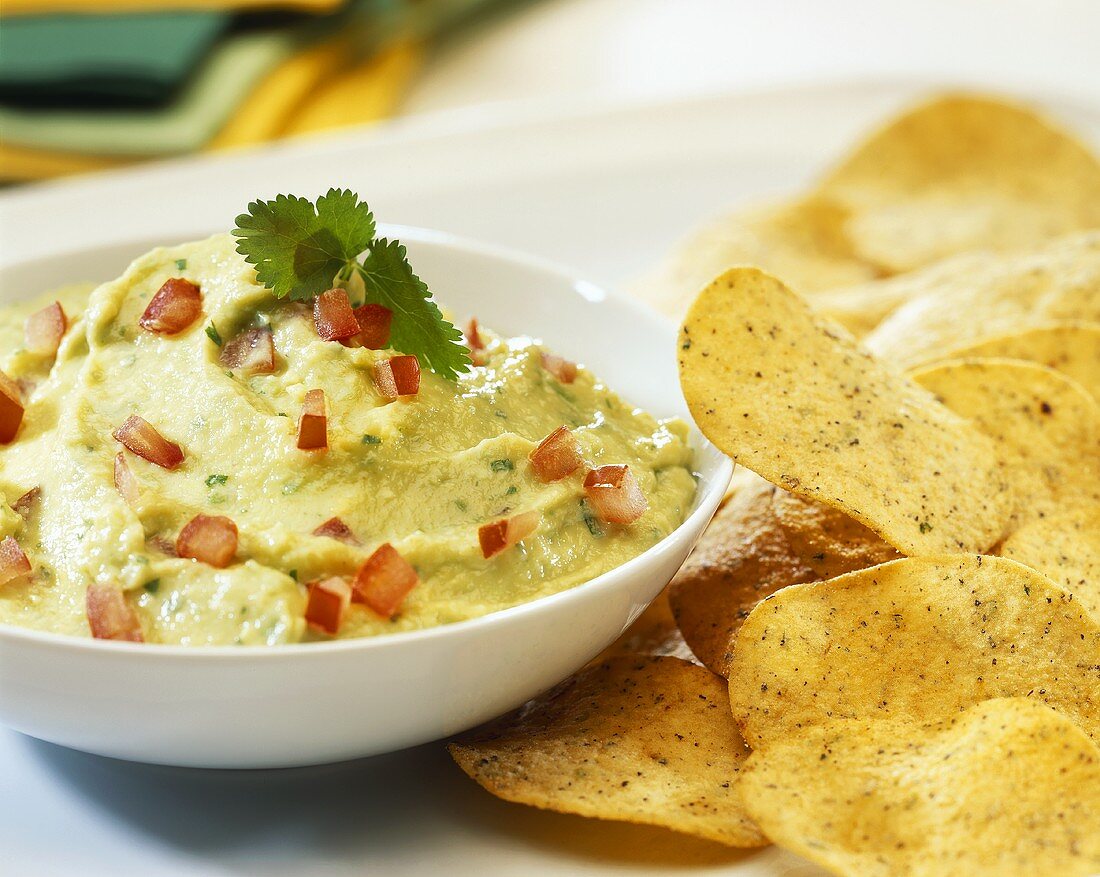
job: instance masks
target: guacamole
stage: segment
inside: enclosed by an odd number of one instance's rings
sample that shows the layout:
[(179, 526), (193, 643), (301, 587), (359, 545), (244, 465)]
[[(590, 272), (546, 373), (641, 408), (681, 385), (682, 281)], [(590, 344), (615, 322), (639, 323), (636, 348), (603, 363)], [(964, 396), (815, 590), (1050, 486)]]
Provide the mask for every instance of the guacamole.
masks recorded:
[[(628, 561), (681, 524), (696, 490), (684, 423), (657, 419), (621, 400), (582, 365), (563, 381), (543, 346), (528, 337), (500, 338), (481, 329), (477, 364), (454, 383), (424, 370), (417, 393), (391, 400), (379, 392), (375, 367), (394, 352), (323, 340), (308, 305), (276, 299), (234, 249), (233, 238), (223, 234), (201, 242), (156, 250), (136, 260), (119, 279), (101, 285), (68, 287), (38, 301), (0, 309), (0, 370), (19, 387), (25, 411), (16, 436), (0, 450), (0, 539), (13, 538), (29, 560), (30, 572), (0, 585), (0, 623), (88, 637), (88, 587), (117, 587), (139, 620), (143, 641), (186, 645), (277, 644), (328, 637), (306, 621), (310, 582), (354, 579), (368, 558), (387, 544), (415, 571), (415, 582), (391, 616), (352, 601), (333, 636), (357, 638), (466, 620), (568, 589)], [(645, 499), (645, 512), (626, 525), (602, 519), (585, 492), (586, 472), (625, 464)], [(201, 290), (201, 316), (173, 335), (149, 330), (144, 320), (150, 301), (173, 278)], [(176, 555), (181, 531), (198, 517), (232, 521), (238, 540), (224, 566)], [(541, 441), (563, 425), (574, 438), (585, 463), (553, 482), (539, 477), (528, 458)], [(244, 332), (269, 329), (276, 353), (271, 374), (226, 366), (223, 350)], [(173, 468), (151, 462), (114, 436), (136, 414), (183, 453)], [(25, 349), (25, 318), (57, 300), (69, 321), (55, 356)], [(328, 447), (305, 451), (299, 445), (299, 422), (308, 391), (323, 390)], [(486, 557), (478, 534), (486, 525), (518, 515), (525, 523), (523, 538)], [(117, 457), (129, 474), (130, 497), (118, 486)]]

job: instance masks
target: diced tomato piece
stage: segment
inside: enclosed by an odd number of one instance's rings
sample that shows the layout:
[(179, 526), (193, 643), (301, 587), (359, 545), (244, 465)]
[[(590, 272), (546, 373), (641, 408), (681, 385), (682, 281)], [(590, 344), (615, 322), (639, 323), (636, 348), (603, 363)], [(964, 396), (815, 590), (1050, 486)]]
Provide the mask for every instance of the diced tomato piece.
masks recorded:
[(175, 548), (178, 557), (191, 558), (217, 568), (223, 568), (229, 565), (235, 558), (238, 546), (238, 528), (230, 518), (222, 516), (209, 516), (199, 513), (183, 527), (177, 539)]
[(374, 381), (380, 395), (388, 399), (394, 399), (404, 396), (418, 395), (420, 383), (420, 367), (416, 356), (408, 355), (400, 355), (376, 362), (374, 369)]
[(648, 508), (648, 503), (628, 465), (619, 464), (602, 466), (590, 471), (585, 478), (584, 487), (587, 497), (598, 517), (607, 523), (628, 524), (640, 518)]
[(338, 517), (333, 517), (320, 524), (311, 534), (315, 536), (331, 538), (350, 545), (360, 545), (361, 543), (350, 528)]
[(122, 590), (116, 586), (94, 583), (88, 586), (86, 594), (86, 611), (93, 638), (140, 643), (144, 641), (142, 630), (136, 613), (127, 600)]
[(359, 326), (359, 331), (353, 340), (357, 341), (360, 347), (377, 350), (387, 348), (389, 341), (393, 314), (391, 310), (379, 304), (369, 303), (354, 309), (354, 314)]
[(119, 495), (131, 506), (135, 504), (139, 497), (139, 485), (128, 465), (124, 453), (120, 451), (116, 456), (114, 463), (114, 484)]
[(183, 461), (184, 455), (180, 446), (166, 439), (150, 424), (140, 416), (132, 415), (112, 433), (113, 437), (133, 453), (150, 462), (169, 470), (177, 468)]
[(536, 475), (541, 481), (549, 483), (563, 479), (580, 467), (583, 461), (578, 441), (572, 432), (564, 425), (551, 432), (529, 455), (529, 460)]
[(30, 315), (24, 323), (24, 336), (26, 348), (34, 353), (47, 356), (55, 356), (68, 326), (67, 317), (60, 303), (56, 301), (50, 305)]
[(183, 278), (171, 278), (164, 283), (150, 301), (139, 321), (139, 325), (151, 332), (163, 334), (177, 334), (190, 326), (201, 316), (202, 304), (202, 296), (198, 286)]
[(297, 447), (304, 450), (319, 450), (328, 448), (327, 420), (324, 391), (320, 389), (308, 390), (305, 396), (301, 415), (299, 419)]
[(268, 326), (245, 329), (223, 345), (219, 357), (219, 363), (232, 370), (240, 370), (249, 375), (262, 374), (272, 374), (275, 370), (275, 350), (272, 329)]
[(568, 384), (573, 383), (577, 375), (578, 366), (575, 363), (553, 354), (543, 353), (541, 357), (541, 362), (543, 367), (557, 378), (561, 383)]
[(466, 343), (470, 351), (471, 362), (476, 366), (483, 366), (487, 361), (487, 356), (485, 352), (486, 345), (480, 334), (478, 322), (476, 318), (471, 318), (464, 332)]
[(480, 546), (484, 557), (490, 558), (523, 540), (537, 529), (541, 517), (539, 512), (533, 510), (481, 526), (478, 533)]
[(360, 566), (353, 584), (354, 598), (364, 603), (381, 616), (391, 618), (399, 609), (408, 593), (416, 586), (419, 580), (416, 571), (390, 543), (384, 543)]
[(307, 624), (313, 629), (331, 636), (337, 634), (342, 623), (344, 614), (350, 602), (352, 594), (351, 586), (341, 577), (331, 577), (310, 583), (308, 587), (307, 607), (305, 613)]
[(318, 336), (327, 341), (331, 341), (349, 338), (359, 333), (360, 329), (346, 290), (339, 288), (333, 288), (317, 296), (314, 301), (314, 320)]
[(13, 580), (25, 576), (31, 572), (32, 568), (29, 560), (14, 537), (6, 536), (0, 543), (0, 585), (4, 585)]
[(25, 520), (28, 520), (41, 495), (41, 488), (38, 486), (32, 488), (19, 497), (10, 507)]
[(23, 395), (18, 385), (4, 373), (0, 371), (0, 444), (11, 443), (19, 429), (24, 415)]

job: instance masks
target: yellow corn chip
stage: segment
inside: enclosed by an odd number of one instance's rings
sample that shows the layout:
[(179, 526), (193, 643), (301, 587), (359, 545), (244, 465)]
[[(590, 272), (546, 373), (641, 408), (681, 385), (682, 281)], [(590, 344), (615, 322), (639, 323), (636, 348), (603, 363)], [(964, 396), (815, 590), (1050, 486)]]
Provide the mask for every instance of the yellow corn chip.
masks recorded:
[(691, 412), (701, 431), (734, 460), (798, 496), (832, 506), (860, 522), (904, 554), (986, 550), (1003, 536), (1014, 498), (1002, 477), (994, 443), (973, 425), (939, 404), (931, 394), (869, 355), (841, 328), (813, 314), (807, 304), (775, 278), (756, 269), (733, 269), (714, 281), (696, 299), (680, 332), (679, 351), (681, 383)]
[(1025, 564), (1043, 573), (1070, 592), (1100, 625), (1100, 506), (1090, 506), (1036, 520), (1012, 534), (1001, 546), (999, 554)]
[(1036, 362), (1057, 370), (1074, 380), (1100, 402), (1100, 323), (1066, 322), (1051, 324), (991, 338), (951, 352), (950, 359), (978, 357), (1009, 358)]
[(1012, 530), (1036, 518), (1077, 505), (1100, 503), (1100, 409), (1095, 401), (1074, 381), (1045, 366), (1016, 360), (998, 359), (951, 360), (913, 373), (913, 379), (936, 395), (951, 410), (971, 420), (996, 441), (1005, 469), (1004, 477), (1011, 482), (1017, 503), (1012, 518)]
[(757, 477), (755, 483), (740, 489), (717, 514), (696, 548), (669, 586), (669, 600), (676, 622), (692, 652), (710, 669), (724, 677), (728, 672), (730, 639), (743, 620), (758, 602), (788, 584), (814, 580), (814, 574), (790, 549), (772, 509), (772, 497), (777, 488)]
[(1007, 252), (1034, 246), (1036, 242), (1080, 230), (1100, 227), (1100, 161), (1072, 136), (1029, 109), (991, 98), (949, 94), (915, 107), (871, 136), (821, 182), (818, 192), (851, 213), (843, 228), (857, 255), (891, 273), (908, 272), (955, 253), (984, 248)]
[(997, 259), (974, 255), (962, 257), (916, 274), (884, 281), (909, 302), (891, 313), (865, 340), (869, 350), (900, 367), (908, 368), (953, 355), (990, 339), (1053, 323), (1071, 321), (1100, 322), (1100, 232), (1090, 232), (1058, 240), (1035, 252)]
[(680, 319), (700, 289), (723, 271), (738, 265), (757, 265), (782, 278), (794, 289), (806, 293), (837, 286), (846, 286), (876, 277), (879, 272), (853, 256), (850, 246), (841, 230), (847, 214), (824, 199), (809, 198), (773, 205), (750, 208), (713, 220), (684, 239), (653, 275), (636, 284), (633, 292), (671, 316)]
[(1100, 749), (1072, 721), (1047, 706), (1021, 697), (985, 701), (938, 722), (926, 725), (884, 720), (838, 720), (772, 741), (752, 755), (742, 772), (742, 790), (750, 812), (770, 839), (839, 875), (939, 877), (943, 875), (1057, 877), (1080, 877), (1100, 873)]
[(991, 697), (1028, 696), (1058, 708), (1095, 738), (1100, 738), (1100, 626), (1072, 597), (1044, 576), (1023, 565), (1001, 557), (962, 555), (902, 559), (826, 581), (787, 587), (756, 607), (734, 639), (730, 689), (732, 708), (747, 741), (753, 748), (831, 719), (875, 717), (932, 722)]
[(461, 768), (488, 791), (507, 800), (565, 813), (662, 826), (732, 846), (753, 847), (768, 843), (745, 814), (737, 781), (740, 768), (749, 754), (731, 718), (724, 682), (704, 668), (672, 657), (621, 657), (588, 667), (509, 719), (450, 744), (450, 752)]

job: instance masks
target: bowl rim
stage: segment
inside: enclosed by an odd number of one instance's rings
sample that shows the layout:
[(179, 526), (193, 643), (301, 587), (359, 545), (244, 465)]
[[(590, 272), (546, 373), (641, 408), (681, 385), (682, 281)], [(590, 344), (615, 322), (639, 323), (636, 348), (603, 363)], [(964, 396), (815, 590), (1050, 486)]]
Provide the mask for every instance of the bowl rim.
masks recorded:
[[(691, 512), (666, 536), (640, 554), (599, 575), (558, 592), (469, 619), (429, 627), (363, 637), (270, 645), (242, 646), (236, 645), (188, 646), (175, 644), (118, 642), (41, 630), (0, 622), (0, 639), (41, 647), (54, 646), (78, 652), (132, 654), (173, 660), (184, 658), (219, 661), (258, 658), (267, 660), (305, 655), (392, 648), (404, 643), (410, 646), (429, 640), (472, 635), (480, 629), (499, 626), (558, 604), (582, 599), (586, 593), (613, 587), (619, 579), (638, 574), (683, 538), (684, 533), (698, 526), (700, 534), (717, 509), (732, 478), (734, 463), (705, 438), (694, 423), (688, 421), (690, 443), (696, 455), (713, 453), (718, 460), (709, 479), (696, 469), (697, 487)], [(650, 306), (618, 290), (605, 288), (582, 278), (579, 273), (549, 259), (497, 244), (484, 242), (443, 231), (407, 225), (380, 223), (378, 229), (393, 237), (457, 250), (555, 276), (566, 283), (574, 292), (590, 302), (613, 301), (649, 322), (671, 328), (673, 323)], [(0, 276), (44, 262), (76, 258), (89, 251), (102, 252), (105, 246), (58, 249), (53, 255), (0, 265)], [(148, 247), (148, 238), (113, 241), (109, 248)], [(200, 240), (218, 232), (206, 232), (180, 242)]]

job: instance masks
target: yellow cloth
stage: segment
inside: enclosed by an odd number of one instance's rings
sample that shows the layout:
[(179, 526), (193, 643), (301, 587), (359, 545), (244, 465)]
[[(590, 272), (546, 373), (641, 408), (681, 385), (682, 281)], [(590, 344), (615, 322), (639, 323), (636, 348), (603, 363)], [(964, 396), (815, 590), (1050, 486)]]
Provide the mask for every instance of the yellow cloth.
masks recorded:
[(225, 10), (232, 11), (262, 8), (281, 8), (316, 13), (327, 13), (340, 8), (345, 0), (171, 0), (164, 2), (157, 0), (1, 0), (0, 5), (0, 15), (39, 15), (61, 13), (97, 14), (125, 12), (131, 13), (191, 10)]
[[(264, 78), (207, 147), (208, 151), (255, 144), (285, 136), (304, 134), (377, 120), (392, 113), (419, 66), (422, 49), (412, 42), (397, 43), (386, 48), (367, 61), (352, 65), (348, 41), (340, 39), (313, 47), (285, 61)], [(0, 180), (31, 180), (117, 167), (127, 163), (124, 159), (57, 151), (28, 149), (0, 143)]]

